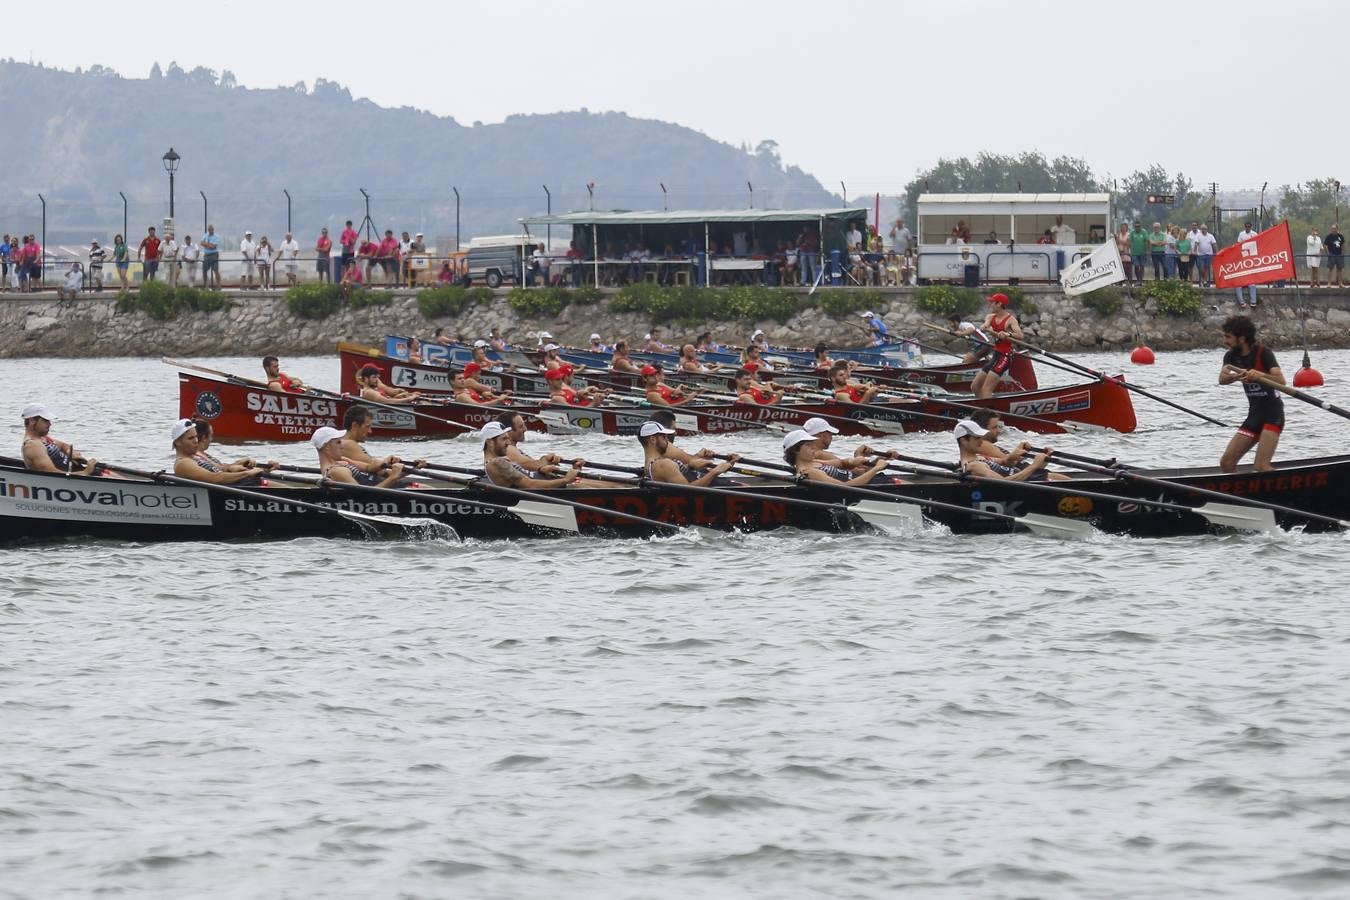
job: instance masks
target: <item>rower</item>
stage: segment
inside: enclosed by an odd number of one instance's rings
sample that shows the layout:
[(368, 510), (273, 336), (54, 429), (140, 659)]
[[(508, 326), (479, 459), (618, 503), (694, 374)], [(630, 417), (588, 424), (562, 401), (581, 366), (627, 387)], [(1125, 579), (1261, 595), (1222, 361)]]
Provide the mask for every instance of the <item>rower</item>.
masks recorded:
[(279, 391), (294, 393), (304, 393), (308, 390), (301, 380), (287, 375), (281, 371), (278, 358), (274, 356), (265, 356), (261, 362), (267, 377), (267, 385), (269, 389)]
[(694, 344), (687, 343), (681, 346), (679, 366), (681, 372), (702, 375), (712, 374), (722, 368), (721, 364), (713, 362), (705, 365), (698, 360)]
[[(509, 439), (503, 455), (513, 464), (523, 469), (536, 479), (559, 477), (565, 470), (559, 468), (564, 459), (557, 454), (551, 453), (544, 454), (537, 459), (522, 451), (519, 445), (526, 440), (527, 432), (524, 416), (514, 411), (507, 411), (500, 414), (495, 421), (503, 426)], [(576, 487), (612, 488), (615, 484), (582, 478), (575, 482)]]
[(823, 342), (818, 342), (814, 349), (814, 368), (818, 371), (822, 371), (827, 372), (834, 367), (835, 362), (829, 355), (828, 346)]
[(561, 367), (544, 372), (550, 392), (550, 398), (553, 402), (580, 407), (590, 406), (602, 402), (609, 393), (595, 386), (588, 386), (579, 392), (570, 386), (570, 378), (573, 372), (572, 366), (564, 363)]
[(490, 360), (487, 355), (487, 351), (489, 347), (488, 341), (479, 340), (474, 342), (471, 352), (472, 356), (472, 363), (478, 365), (480, 371), (502, 371), (503, 367), (501, 363)]
[(750, 337), (749, 344), (755, 346), (761, 353), (769, 351), (771, 349), (767, 342), (766, 333), (761, 329), (755, 329)]
[(843, 362), (836, 362), (830, 370), (829, 374), (833, 398), (836, 402), (859, 403), (870, 403), (881, 390), (880, 385), (874, 383), (865, 386), (851, 381), (849, 377), (849, 366)]
[(993, 345), (988, 336), (980, 327), (969, 321), (963, 321), (960, 315), (953, 312), (948, 318), (950, 329), (953, 333), (967, 339), (969, 348), (962, 358), (962, 362), (967, 365), (981, 362), (993, 352)]
[(760, 383), (755, 380), (755, 373), (742, 367), (735, 374), (735, 390), (738, 401), (742, 403), (767, 405), (780, 402), (785, 394), (784, 390), (771, 381), (766, 383)]
[[(490, 386), (478, 380), (476, 376), (484, 370), (484, 366), (476, 361), (466, 364), (461, 374), (467, 387), (478, 394), (483, 401), (490, 401), (498, 396)], [(502, 391), (501, 397), (506, 398), (512, 395), (512, 390)]]
[(742, 368), (746, 368), (753, 372), (772, 372), (773, 368), (769, 363), (761, 358), (761, 349), (759, 345), (751, 343), (743, 350)]
[[(986, 436), (978, 452), (991, 469), (1006, 477), (1030, 465), (1031, 445), (1025, 440), (1012, 450), (1005, 452), (997, 444), (1002, 424), (997, 411), (989, 409), (980, 409), (973, 412), (969, 418), (986, 431)], [(1032, 481), (1065, 481), (1070, 480), (1067, 475), (1042, 469), (1027, 480)]]
[(21, 414), (25, 430), (22, 448), (22, 457), (26, 468), (33, 471), (53, 473), (89, 475), (93, 474), (98, 464), (96, 459), (82, 457), (74, 451), (70, 444), (50, 437), (49, 432), (53, 415), (43, 403), (30, 403), (22, 409)]
[(318, 453), (321, 472), (325, 478), (339, 483), (381, 487), (393, 487), (403, 476), (404, 465), (400, 462), (395, 462), (388, 468), (385, 477), (368, 472), (358, 463), (344, 457), (342, 446), (346, 432), (326, 426), (316, 430), (311, 438), (311, 443)]
[[(371, 408), (361, 405), (355, 405), (349, 409), (344, 416), (343, 423), (345, 430), (341, 443), (342, 459), (355, 465), (367, 474), (380, 477), (395, 464), (403, 462), (399, 456), (391, 455), (378, 459), (373, 457), (367, 452), (362, 443), (369, 438), (375, 425), (375, 417)], [(413, 464), (413, 468), (421, 468), (425, 463), (425, 459), (417, 459)]]
[[(537, 347), (544, 348), (546, 344), (554, 342), (554, 337), (549, 331), (541, 331), (537, 333)], [(494, 341), (493, 347), (496, 346)]]
[(852, 470), (866, 467), (876, 452), (866, 444), (862, 444), (848, 457), (840, 456), (830, 450), (834, 436), (841, 432), (824, 418), (813, 417), (806, 420), (799, 429), (812, 436), (813, 443), (801, 448), (799, 458), (804, 461), (823, 462), (842, 469)]
[(642, 368), (632, 361), (629, 355), (629, 346), (626, 339), (621, 339), (615, 343), (611, 361), (611, 370), (617, 373), (628, 374), (640, 374)]
[(485, 479), (491, 483), (503, 487), (512, 487), (530, 490), (562, 488), (579, 481), (584, 460), (580, 459), (574, 460), (571, 468), (557, 478), (537, 478), (526, 468), (509, 457), (508, 452), (512, 444), (511, 430), (499, 421), (494, 420), (484, 425), (479, 434), (483, 449)]
[(511, 347), (502, 336), (498, 327), (491, 327), (490, 332), (489, 339), (487, 343), (492, 349), (498, 352), (508, 351)]
[(977, 399), (987, 399), (993, 395), (996, 385), (1011, 365), (1014, 347), (1010, 338), (1022, 340), (1023, 333), (1015, 315), (1007, 309), (1009, 302), (1007, 295), (1000, 292), (987, 297), (990, 309), (982, 328), (996, 340), (991, 353), (972, 383), (972, 391)]
[(451, 346), (456, 342), (449, 336), (445, 326), (438, 326), (434, 331), (431, 342), (442, 346)]
[(415, 336), (410, 338), (408, 349), (408, 361), (413, 364), (423, 364), (422, 347), (420, 339)]
[[(703, 471), (712, 466), (716, 455), (714, 450), (704, 447), (692, 455), (676, 445), (676, 434), (670, 434), (668, 438), (665, 456), (675, 461), (682, 470)], [(668, 409), (657, 409), (650, 414), (650, 421), (658, 422), (667, 429), (674, 431), (678, 428), (676, 414)]]
[(882, 317), (871, 311), (862, 312), (860, 317), (866, 321), (865, 327), (871, 338), (869, 343), (873, 346), (880, 346), (889, 342), (888, 329)]
[(549, 343), (543, 346), (544, 356), (539, 366), (540, 372), (545, 372), (558, 369), (567, 364), (559, 355), (562, 348), (557, 343)]
[(665, 344), (661, 341), (661, 329), (658, 327), (652, 327), (650, 333), (644, 335), (644, 352), (651, 353), (667, 353), (674, 349), (670, 346)]
[[(811, 457), (810, 451), (814, 445), (818, 447), (818, 438), (803, 429), (797, 429), (787, 434), (783, 439), (784, 459), (804, 480), (847, 485), (867, 485), (887, 468), (888, 461), (882, 457), (871, 461), (862, 458), (859, 465), (848, 467)], [(861, 469), (858, 473), (854, 473), (853, 468)]]
[(193, 420), (184, 418), (177, 421), (170, 428), (171, 445), (175, 453), (174, 474), (191, 480), (222, 485), (236, 485), (243, 484), (260, 485), (264, 483), (260, 477), (268, 470), (260, 466), (234, 468), (216, 464), (213, 458), (203, 452), (199, 456), (199, 442), (197, 425)]
[(1275, 389), (1262, 381), (1260, 376), (1279, 385), (1287, 384), (1273, 351), (1256, 341), (1255, 324), (1247, 316), (1232, 316), (1222, 324), (1223, 338), (1227, 350), (1219, 376), (1219, 384), (1226, 385), (1241, 380), (1249, 405), (1248, 415), (1229, 442), (1220, 460), (1220, 469), (1225, 472), (1234, 472), (1243, 456), (1255, 445), (1256, 454), (1253, 468), (1257, 471), (1270, 471), (1284, 423), (1283, 401)]
[(490, 389), (472, 377), (481, 370), (476, 363), (468, 363), (462, 372), (452, 373), (452, 385), (454, 392), (454, 398), (457, 402), (482, 406), (496, 406), (509, 405), (511, 391), (505, 391), (501, 396), (494, 395)]
[(956, 424), (953, 432), (959, 448), (961, 472), (977, 476), (1013, 481), (1032, 481), (1045, 467), (1052, 452), (1049, 448), (1035, 455), (1028, 466), (1010, 472), (1008, 467), (988, 460), (981, 455), (981, 449), (990, 436), (990, 431), (971, 419), (963, 419)]
[[(203, 419), (194, 419), (193, 421), (197, 435), (197, 445), (194, 459), (204, 468), (210, 471), (231, 472), (243, 471), (257, 467), (266, 470), (274, 469), (280, 464), (274, 460), (270, 460), (265, 463), (259, 463), (250, 457), (241, 458), (231, 463), (225, 463), (208, 452), (213, 439), (213, 432), (210, 423)], [(262, 478), (251, 479), (235, 483), (241, 486), (260, 485), (267, 484)]]
[(687, 394), (680, 389), (672, 389), (664, 383), (664, 371), (657, 367), (649, 364), (643, 367), (640, 372), (644, 380), (644, 387), (647, 401), (655, 405), (668, 406), (680, 406), (688, 404), (696, 398), (699, 393), (697, 389)]
[(655, 482), (709, 486), (720, 476), (732, 468), (740, 459), (739, 455), (731, 454), (722, 462), (708, 466), (698, 477), (693, 477), (693, 471), (666, 455), (670, 445), (670, 438), (677, 432), (654, 420), (649, 420), (640, 427), (638, 437), (644, 456), (643, 472), (646, 479)]
[(609, 354), (613, 351), (612, 347), (604, 344), (602, 337), (599, 333), (592, 333), (590, 336), (587, 351), (598, 354)]
[(392, 404), (408, 404), (417, 401), (422, 395), (418, 392), (410, 392), (385, 384), (382, 379), (382, 368), (372, 363), (367, 363), (358, 370), (356, 377), (361, 387), (360, 395), (362, 399)]
[(705, 331), (697, 337), (695, 344), (697, 353), (724, 352), (725, 348), (714, 340), (711, 331)]

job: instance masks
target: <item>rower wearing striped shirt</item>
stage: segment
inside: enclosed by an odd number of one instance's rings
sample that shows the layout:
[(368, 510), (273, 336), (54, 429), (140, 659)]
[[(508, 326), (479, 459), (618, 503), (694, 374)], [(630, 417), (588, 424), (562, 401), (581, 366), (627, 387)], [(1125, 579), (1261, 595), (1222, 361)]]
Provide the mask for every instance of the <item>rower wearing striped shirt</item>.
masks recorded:
[(843, 459), (831, 455), (828, 460), (821, 457), (822, 446), (828, 446), (828, 438), (838, 431), (825, 424), (826, 430), (814, 435), (804, 428), (792, 431), (783, 438), (784, 459), (805, 480), (858, 486), (869, 484), (886, 469), (888, 462), (885, 458), (871, 459), (859, 456)]
[(330, 427), (321, 427), (315, 431), (311, 438), (311, 443), (318, 453), (321, 472), (325, 478), (338, 483), (385, 487), (394, 486), (403, 477), (404, 465), (400, 462), (396, 462), (386, 470), (387, 474), (382, 478), (377, 474), (370, 474), (357, 463), (343, 456), (342, 442), (346, 432)]
[(51, 438), (49, 432), (53, 415), (43, 403), (31, 403), (24, 407), (21, 413), (25, 431), (22, 447), (22, 456), (27, 469), (40, 472), (88, 475), (93, 473), (97, 465), (97, 459), (85, 459), (75, 452), (70, 444)]
[(643, 472), (648, 481), (678, 484), (691, 484), (697, 486), (709, 486), (721, 475), (732, 468), (740, 459), (739, 455), (731, 454), (722, 462), (710, 465), (697, 475), (688, 466), (683, 466), (667, 454), (671, 439), (676, 433), (675, 429), (670, 428), (655, 420), (649, 420), (640, 427), (638, 437), (644, 456)]
[[(377, 458), (371, 456), (362, 443), (370, 437), (375, 423), (374, 413), (370, 408), (362, 405), (350, 407), (344, 416), (343, 424), (345, 431), (340, 443), (341, 453), (343, 461), (353, 464), (368, 476), (369, 483), (376, 484), (383, 478), (394, 465), (403, 462), (400, 457), (393, 455)], [(413, 462), (413, 468), (421, 468), (427, 460), (418, 459)]]
[(484, 425), (479, 434), (483, 450), (485, 476), (490, 483), (503, 487), (511, 487), (530, 490), (540, 489), (563, 488), (580, 480), (584, 459), (574, 460), (572, 466), (559, 477), (549, 478), (539, 478), (521, 464), (507, 456), (512, 444), (511, 430), (499, 421), (494, 420)]
[[(972, 412), (970, 419), (987, 432), (977, 453), (996, 474), (1007, 477), (1031, 465), (1032, 453), (1030, 444), (1025, 440), (1009, 451), (1003, 451), (997, 444), (1002, 423), (995, 410), (982, 409)], [(1029, 481), (1068, 481), (1070, 476), (1042, 469), (1029, 477)]]
[[(260, 464), (250, 457), (241, 458), (233, 462), (224, 462), (208, 452), (213, 439), (213, 432), (210, 423), (203, 419), (193, 419), (197, 439), (197, 444), (194, 458), (202, 468), (214, 472), (237, 472), (255, 468), (274, 469), (280, 464), (274, 460)], [(255, 477), (236, 482), (236, 486), (261, 486), (267, 483), (262, 477)]]
[(990, 430), (970, 419), (964, 419), (957, 423), (953, 432), (958, 444), (960, 456), (960, 470), (964, 473), (984, 477), (1014, 481), (1026, 481), (1037, 480), (1036, 476), (1045, 469), (1051, 450), (1036, 454), (1026, 467), (1017, 469), (992, 461), (981, 455), (981, 449), (990, 436)]
[(190, 419), (179, 419), (170, 428), (171, 445), (175, 453), (174, 474), (186, 479), (220, 485), (261, 484), (261, 477), (267, 470), (263, 467), (255, 465), (247, 468), (217, 465), (215, 460), (208, 456), (199, 456), (199, 441), (196, 423)]

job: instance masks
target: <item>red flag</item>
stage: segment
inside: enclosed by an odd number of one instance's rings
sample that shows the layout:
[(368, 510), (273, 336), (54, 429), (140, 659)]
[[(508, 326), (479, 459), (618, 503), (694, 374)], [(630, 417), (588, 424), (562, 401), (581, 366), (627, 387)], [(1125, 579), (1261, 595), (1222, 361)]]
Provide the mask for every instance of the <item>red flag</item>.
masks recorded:
[(1234, 288), (1247, 285), (1255, 285), (1296, 278), (1294, 259), (1287, 219), (1278, 225), (1259, 233), (1253, 238), (1238, 243), (1217, 252), (1213, 261), (1214, 282), (1217, 288)]

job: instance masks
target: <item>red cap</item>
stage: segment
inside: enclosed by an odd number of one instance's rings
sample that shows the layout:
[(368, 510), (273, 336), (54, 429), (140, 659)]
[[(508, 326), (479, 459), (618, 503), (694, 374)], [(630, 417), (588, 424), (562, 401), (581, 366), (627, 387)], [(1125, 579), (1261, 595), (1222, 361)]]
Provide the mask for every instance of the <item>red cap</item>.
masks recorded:
[(656, 375), (660, 371), (655, 366), (649, 365), (644, 365), (640, 372), (641, 375), (646, 376)]
[(469, 377), (481, 371), (481, 365), (471, 362), (465, 366), (463, 370), (463, 374), (465, 377)]
[(989, 302), (1004, 306), (1008, 305), (1010, 301), (1007, 295), (1000, 292), (992, 295), (987, 298), (988, 302)]
[(561, 381), (565, 376), (564, 370), (560, 369), (549, 369), (544, 374), (545, 378), (550, 381)]
[(752, 373), (757, 371), (760, 367), (760, 362), (748, 361), (742, 364), (741, 368)]

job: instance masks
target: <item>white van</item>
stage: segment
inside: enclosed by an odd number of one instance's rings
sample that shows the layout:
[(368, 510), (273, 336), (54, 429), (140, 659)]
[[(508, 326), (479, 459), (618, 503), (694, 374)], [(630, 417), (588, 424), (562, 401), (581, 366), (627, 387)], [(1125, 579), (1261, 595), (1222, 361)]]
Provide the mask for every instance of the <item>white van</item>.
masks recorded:
[(467, 256), (467, 275), (472, 282), (483, 281), (489, 288), (496, 288), (508, 280), (518, 285), (522, 283), (523, 274), (528, 268), (530, 255), (540, 242), (527, 234), (474, 237), (469, 242)]

